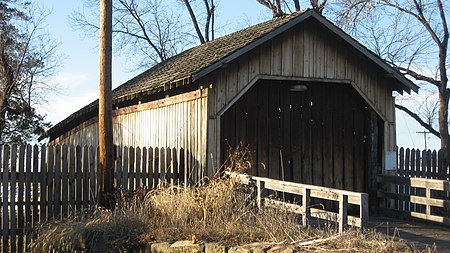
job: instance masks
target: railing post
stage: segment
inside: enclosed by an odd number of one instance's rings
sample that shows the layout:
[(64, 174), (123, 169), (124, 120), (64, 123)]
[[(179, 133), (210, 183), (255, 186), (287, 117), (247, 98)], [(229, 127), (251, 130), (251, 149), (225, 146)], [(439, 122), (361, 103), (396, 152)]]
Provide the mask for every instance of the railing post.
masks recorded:
[[(426, 199), (429, 200), (431, 199), (431, 190), (427, 183), (426, 185), (426, 189), (425, 187), (426, 195)], [(426, 207), (426, 212), (427, 218), (428, 220), (428, 216), (431, 215), (431, 207), (429, 202), (427, 202)]]
[(361, 228), (366, 228), (368, 227), (369, 213), (369, 198), (367, 193), (362, 193), (361, 196), (360, 210)]
[(342, 233), (346, 224), (347, 224), (347, 210), (348, 196), (342, 193), (339, 196), (339, 215), (338, 219), (339, 227), (339, 233)]
[(264, 182), (258, 179), (256, 180), (257, 192), (257, 202), (258, 210), (261, 211), (263, 206), (262, 199), (262, 192), (264, 189)]
[(303, 188), (302, 191), (302, 210), (303, 208), (302, 222), (303, 226), (307, 226), (311, 215), (310, 210), (310, 199), (311, 189)]

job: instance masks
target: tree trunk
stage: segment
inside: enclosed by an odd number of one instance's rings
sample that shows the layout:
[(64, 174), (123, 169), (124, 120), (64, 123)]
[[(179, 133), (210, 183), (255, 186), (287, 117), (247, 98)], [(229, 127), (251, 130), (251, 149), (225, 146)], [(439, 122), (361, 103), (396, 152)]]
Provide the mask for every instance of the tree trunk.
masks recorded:
[(111, 89), (112, 83), (111, 77), (112, 59), (112, 0), (100, 0), (100, 66), (99, 109), (99, 138), (101, 181), (98, 203), (99, 205), (108, 209), (113, 209), (115, 205), (114, 200), (113, 173), (113, 146), (112, 123), (112, 93)]

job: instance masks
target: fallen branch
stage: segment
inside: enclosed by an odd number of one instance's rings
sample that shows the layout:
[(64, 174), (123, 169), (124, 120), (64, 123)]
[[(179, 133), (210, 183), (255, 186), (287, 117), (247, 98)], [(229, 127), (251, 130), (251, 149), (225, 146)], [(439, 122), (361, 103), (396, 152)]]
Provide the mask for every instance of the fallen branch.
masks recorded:
[(336, 239), (340, 237), (340, 235), (336, 235), (336, 236), (329, 237), (321, 239), (317, 239), (306, 241), (300, 242), (297, 244), (296, 245), (300, 247), (309, 246), (315, 244), (321, 243), (329, 241)]

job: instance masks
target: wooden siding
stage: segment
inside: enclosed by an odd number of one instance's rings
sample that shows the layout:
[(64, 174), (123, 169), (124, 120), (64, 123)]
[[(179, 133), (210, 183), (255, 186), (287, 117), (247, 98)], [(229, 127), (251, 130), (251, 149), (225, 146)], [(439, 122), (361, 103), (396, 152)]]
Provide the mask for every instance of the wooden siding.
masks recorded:
[(301, 183), (362, 192), (368, 190), (368, 181), (367, 174), (369, 162), (369, 132), (370, 109), (367, 105), (349, 85), (335, 84), (309, 84), (307, 92), (290, 91), (291, 84), (296, 82), (261, 81), (256, 84), (229, 109), (222, 116), (222, 157), (226, 155), (226, 149), (235, 147), (240, 143), (250, 148), (254, 164), (249, 173), (254, 175)]
[[(195, 91), (159, 100), (140, 104), (115, 110), (113, 118), (114, 144), (120, 146), (147, 147), (151, 148), (155, 153), (152, 155), (164, 157), (166, 154), (161, 153), (161, 149), (184, 150), (184, 157), (179, 157), (180, 152), (177, 152), (176, 160), (185, 159), (186, 170), (193, 181), (200, 179), (205, 175), (206, 164), (207, 92), (206, 88)], [(64, 136), (57, 139), (50, 144), (81, 145), (79, 146), (87, 145), (98, 146), (98, 123), (97, 118), (92, 118), (89, 124), (84, 123), (71, 131)], [(172, 164), (164, 164), (168, 169)]]
[[(329, 31), (317, 25), (310, 25), (308, 21), (294, 28), (256, 48), (238, 59), (229, 63), (221, 69), (212, 74), (214, 81), (213, 86), (214, 92), (210, 92), (209, 114), (210, 120), (209, 125), (217, 126), (209, 129), (209, 139), (218, 139), (221, 131), (219, 127), (221, 116), (241, 96), (260, 79), (282, 80), (293, 80), (301, 82), (313, 82), (349, 83), (366, 102), (380, 117), (385, 123), (384, 129), (385, 139), (384, 151), (393, 151), (395, 146), (395, 117), (393, 106), (392, 88), (388, 79), (384, 77), (384, 73), (380, 68)], [(213, 157), (217, 160), (221, 160), (222, 151), (217, 146), (218, 142), (210, 142), (208, 149), (208, 158)]]

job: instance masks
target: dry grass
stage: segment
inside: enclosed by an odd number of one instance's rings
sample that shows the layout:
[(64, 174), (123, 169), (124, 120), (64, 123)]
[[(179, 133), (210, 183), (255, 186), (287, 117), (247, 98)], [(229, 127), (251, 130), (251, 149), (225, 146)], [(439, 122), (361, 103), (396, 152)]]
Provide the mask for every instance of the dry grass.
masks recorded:
[(388, 237), (372, 231), (366, 231), (350, 230), (342, 235), (337, 235), (334, 229), (327, 227), (321, 229), (305, 228), (299, 225), (299, 217), (281, 210), (269, 209), (259, 212), (254, 207), (254, 203), (247, 199), (245, 194), (236, 194), (240, 186), (228, 179), (221, 178), (215, 180), (204, 186), (186, 189), (174, 186), (148, 192), (143, 200), (135, 199), (126, 205), (113, 211), (97, 211), (86, 217), (73, 217), (72, 219), (43, 225), (37, 232), (37, 238), (30, 246), (31, 251), (38, 252), (88, 250), (102, 242), (110, 249), (117, 249), (150, 241), (172, 241), (191, 239), (193, 235), (203, 241), (220, 241), (230, 245), (244, 244), (255, 242), (265, 242), (276, 244), (291, 245), (303, 250), (345, 250), (355, 252), (415, 252), (407, 244), (392, 237)]
[[(251, 190), (224, 177), (216, 177), (206, 185), (186, 188), (177, 186), (172, 186), (161, 189), (149, 191), (145, 194), (140, 192), (112, 212), (97, 210), (89, 215), (80, 215), (67, 220), (42, 225), (36, 232), (36, 239), (30, 246), (30, 251), (35, 252), (70, 252), (78, 250), (94, 250), (95, 245), (106, 245), (106, 249), (113, 251), (150, 241), (165, 241), (170, 242), (189, 239), (195, 237), (202, 241), (219, 241), (230, 246), (259, 242), (263, 242), (267, 245), (289, 245), (303, 251), (330, 251), (371, 252), (417, 252), (398, 238), (390, 237), (371, 231), (350, 230), (339, 236), (330, 226), (319, 229), (301, 227), (299, 223), (299, 217), (281, 210), (267, 208), (260, 212), (255, 208), (255, 204), (250, 198)], [(248, 153), (242, 152), (234, 152), (241, 161), (231, 161), (232, 166), (227, 166), (227, 170), (242, 171), (242, 167), (248, 167)]]

